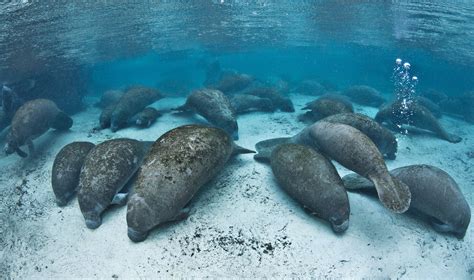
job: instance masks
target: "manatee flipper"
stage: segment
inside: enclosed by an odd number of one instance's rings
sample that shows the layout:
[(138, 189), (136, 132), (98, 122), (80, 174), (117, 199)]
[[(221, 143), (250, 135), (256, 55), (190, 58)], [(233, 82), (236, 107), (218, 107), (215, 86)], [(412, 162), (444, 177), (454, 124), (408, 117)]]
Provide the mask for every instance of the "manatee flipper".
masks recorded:
[(123, 206), (126, 204), (128, 196), (128, 193), (122, 193), (118, 192), (114, 197), (111, 203), (112, 204), (116, 205)]
[(234, 144), (234, 149), (233, 147), (232, 155), (242, 154), (255, 153), (256, 153), (255, 151), (242, 147), (238, 145)]
[(256, 150), (257, 150), (257, 154), (254, 155), (254, 159), (258, 161), (265, 162), (269, 162), (272, 153), (274, 149), (280, 145), (288, 143), (291, 143), (291, 137), (283, 137), (281, 138), (275, 138), (262, 141), (258, 142), (255, 146)]
[(182, 209), (181, 209), (177, 215), (170, 220), (171, 221), (181, 221), (186, 219), (190, 216), (191, 212), (191, 208), (190, 207), (186, 207)]
[(53, 120), (51, 120), (50, 124), (49, 124), (51, 128), (53, 128), (57, 130), (67, 130), (72, 126), (73, 122), (72, 118), (67, 115), (67, 114), (63, 112), (59, 112)]
[(453, 227), (449, 225), (444, 223), (433, 217), (431, 217), (430, 222), (430, 224), (434, 230), (435, 229), (437, 232), (444, 233), (451, 232), (453, 231)]
[(27, 148), (28, 146), (29, 155), (32, 156), (34, 155), (35, 151), (35, 149), (32, 139), (28, 139), (27, 141), (26, 139)]
[(369, 180), (355, 173), (353, 173), (347, 175), (343, 177), (342, 178), (344, 185), (345, 189), (351, 191), (375, 191), (375, 188), (373, 183)]
[[(374, 183), (376, 189), (380, 200), (385, 207), (396, 213), (402, 213), (406, 212), (409, 208), (411, 201), (411, 193), (407, 185), (402, 182), (396, 178), (392, 176), (370, 176), (370, 180)], [(387, 186), (393, 186), (390, 188)]]
[(18, 147), (16, 147), (15, 151), (20, 157), (25, 158), (29, 155), (23, 151)]

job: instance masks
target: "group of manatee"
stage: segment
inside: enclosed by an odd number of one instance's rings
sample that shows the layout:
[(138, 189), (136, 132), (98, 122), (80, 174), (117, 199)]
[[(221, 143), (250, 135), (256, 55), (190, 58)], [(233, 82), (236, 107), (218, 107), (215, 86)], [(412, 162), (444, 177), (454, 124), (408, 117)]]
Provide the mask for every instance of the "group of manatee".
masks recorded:
[[(294, 105), (283, 93), (285, 86), (278, 87), (258, 82), (248, 75), (232, 73), (202, 89), (193, 91), (182, 106), (172, 109), (176, 111), (197, 112), (213, 126), (189, 125), (172, 129), (153, 142), (122, 138), (108, 140), (98, 144), (87, 142), (73, 142), (62, 148), (55, 158), (52, 174), (52, 185), (58, 206), (64, 206), (76, 195), (87, 227), (93, 229), (101, 226), (103, 213), (111, 204), (127, 205), (128, 237), (135, 242), (143, 241), (153, 228), (164, 223), (185, 218), (190, 210), (185, 207), (199, 189), (219, 172), (232, 155), (254, 152), (236, 145), (233, 140), (238, 139), (237, 115), (253, 111), (271, 111), (295, 112)], [(349, 199), (346, 190), (374, 190), (383, 206), (395, 213), (416, 212), (429, 219), (435, 230), (452, 233), (460, 238), (464, 236), (470, 221), (470, 208), (455, 181), (445, 172), (436, 167), (425, 165), (413, 165), (389, 171), (383, 159), (396, 159), (397, 141), (393, 133), (382, 124), (397, 128), (405, 120), (397, 114), (400, 105), (395, 102), (387, 103), (379, 92), (367, 86), (353, 86), (341, 92), (323, 90), (313, 83), (308, 83), (305, 88), (317, 87), (320, 97), (302, 108), (309, 111), (299, 119), (312, 123), (292, 137), (269, 139), (257, 143), (255, 159), (269, 163), (280, 186), (292, 197), (316, 216), (330, 223), (334, 232), (342, 232), (348, 229), (350, 212)], [(135, 86), (122, 91), (107, 91), (97, 105), (102, 108), (99, 129), (111, 128), (114, 132), (129, 125), (149, 127), (160, 114), (151, 104), (164, 97), (160, 92), (152, 88)], [(15, 152), (24, 158), (27, 154), (19, 148), (27, 144), (30, 154), (34, 152), (33, 140), (50, 129), (68, 130), (74, 121), (48, 99), (37, 99), (24, 103), (13, 115), (5, 149), (6, 154)], [(460, 137), (448, 133), (439, 123), (433, 106), (422, 97), (409, 104), (413, 119), (409, 124), (431, 131), (444, 140), (455, 143), (461, 141)], [(374, 119), (355, 112), (351, 102), (372, 106), (382, 106)], [(358, 174), (341, 178), (331, 161), (335, 161)]]

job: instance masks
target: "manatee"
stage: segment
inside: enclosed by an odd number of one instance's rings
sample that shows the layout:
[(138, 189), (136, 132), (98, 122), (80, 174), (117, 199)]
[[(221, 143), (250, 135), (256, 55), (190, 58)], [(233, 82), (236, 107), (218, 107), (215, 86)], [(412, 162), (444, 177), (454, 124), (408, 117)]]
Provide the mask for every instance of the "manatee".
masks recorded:
[(130, 119), (135, 115), (141, 111), (147, 106), (164, 97), (155, 89), (138, 86), (131, 88), (124, 93), (119, 100), (116, 105), (112, 113), (111, 120), (111, 130), (114, 132), (121, 128), (125, 127), (128, 123)]
[(295, 143), (307, 145), (319, 151), (331, 159), (335, 160), (345, 167), (371, 180), (375, 184), (380, 200), (385, 207), (396, 213), (403, 213), (408, 209), (410, 202), (410, 193), (408, 187), (397, 179), (393, 179), (389, 174), (382, 155), (375, 144), (364, 133), (353, 127), (345, 124), (337, 123), (332, 123), (321, 120), (310, 126), (291, 138), (279, 138), (262, 141), (256, 144), (258, 154), (254, 156), (255, 160), (267, 161), (270, 153), (278, 146), (285, 143)]
[(186, 100), (185, 104), (175, 109), (179, 111), (193, 111), (204, 117), (208, 122), (224, 130), (228, 133), (233, 136), (234, 139), (238, 139), (238, 126), (235, 113), (229, 100), (228, 97), (218, 90), (212, 89), (201, 89), (193, 92)]
[(442, 139), (453, 143), (457, 143), (461, 141), (461, 137), (448, 133), (440, 124), (434, 115), (425, 107), (415, 102), (410, 102), (402, 104), (402, 101), (394, 101), (386, 106), (382, 107), (376, 115), (375, 120), (380, 123), (386, 122), (393, 127), (399, 127), (406, 124), (431, 131), (432, 132)]
[(138, 169), (149, 147), (146, 143), (131, 139), (123, 138), (119, 138), (100, 143), (91, 150), (84, 163), (79, 178), (78, 202), (88, 228), (95, 229), (101, 225), (101, 213), (111, 204), (116, 204), (123, 205), (127, 197), (127, 193), (119, 193)]
[(385, 102), (385, 98), (381, 95), (379, 91), (371, 87), (363, 85), (355, 85), (357, 86), (352, 86), (343, 91), (342, 94), (349, 97), (353, 102), (363, 105), (375, 107), (379, 107), (381, 105)]
[(229, 135), (222, 129), (197, 125), (187, 125), (170, 130), (155, 141), (139, 170), (134, 187), (134, 192), (127, 205), (127, 213), (128, 235), (131, 240), (135, 242), (144, 241), (151, 229), (161, 224), (186, 217), (186, 210), (182, 210), (198, 190), (221, 170), (232, 154), (254, 152), (242, 148), (235, 145)]
[(146, 107), (144, 110), (137, 114), (132, 118), (132, 122), (136, 125), (140, 127), (148, 127), (155, 122), (157, 118), (162, 115), (154, 108), (150, 107)]
[(276, 89), (269, 87), (256, 87), (245, 92), (244, 94), (247, 94), (257, 96), (261, 98), (267, 98), (271, 100), (275, 107), (275, 108), (280, 110), (284, 112), (294, 112), (295, 110), (292, 101), (288, 98), (285, 97), (279, 93)]
[(105, 129), (110, 127), (111, 126), (111, 122), (112, 114), (115, 108), (116, 104), (112, 104), (107, 107), (103, 109), (99, 117), (99, 125), (96, 129), (100, 130), (101, 129)]
[(108, 90), (104, 92), (99, 102), (95, 104), (96, 106), (101, 108), (105, 108), (109, 106), (117, 103), (120, 99), (124, 93), (123, 91), (119, 90)]
[(282, 144), (273, 151), (271, 158), (271, 164), (272, 170), (279, 184), (290, 196), (316, 216), (330, 223), (334, 232), (338, 233), (343, 232), (348, 228), (349, 224), (350, 207), (348, 197), (342, 181), (333, 164), (323, 155), (307, 146), (296, 144)]
[(421, 96), (427, 98), (436, 104), (441, 104), (444, 100), (448, 99), (448, 96), (444, 93), (433, 89), (429, 89), (421, 93)]
[(236, 114), (240, 114), (253, 111), (273, 112), (275, 109), (273, 103), (270, 99), (266, 98), (259, 98), (261, 97), (245, 94), (236, 94), (229, 100)]
[(7, 137), (7, 143), (4, 149), (7, 155), (15, 152), (22, 157), (26, 157), (28, 155), (19, 148), (27, 143), (30, 154), (34, 154), (34, 146), (32, 141), (46, 132), (50, 127), (59, 130), (67, 130), (72, 126), (73, 120), (58, 108), (53, 101), (46, 99), (36, 99), (27, 102), (20, 107), (16, 112), (13, 118), (8, 136)]
[(343, 113), (353, 113), (354, 111), (353, 107), (351, 102), (347, 100), (342, 96), (332, 94), (324, 95), (317, 99), (311, 102), (307, 103), (305, 107), (302, 108), (302, 110), (311, 110), (299, 118), (299, 119), (303, 121), (307, 119), (313, 122), (317, 121), (328, 116)]
[[(470, 222), (471, 213), (469, 205), (466, 200), (454, 179), (447, 173), (439, 168), (429, 165), (422, 164), (418, 165), (413, 165), (397, 168), (390, 171), (391, 175), (403, 182), (408, 186), (412, 195), (412, 200), (409, 211), (413, 212), (429, 219), (431, 224), (436, 231), (441, 232), (454, 233), (459, 239), (464, 237)], [(350, 174), (343, 177), (345, 187), (349, 190), (373, 190), (373, 184), (366, 179), (356, 174)]]
[(318, 82), (314, 80), (310, 79), (306, 80), (304, 80), (298, 84), (294, 90), (296, 92), (300, 94), (306, 95), (319, 96), (324, 94), (327, 90), (325, 86)]
[(382, 126), (371, 118), (365, 115), (357, 113), (344, 113), (330, 116), (323, 119), (325, 121), (333, 123), (340, 123), (344, 124), (349, 125), (359, 130), (369, 137), (374, 143), (382, 154), (386, 156), (389, 159), (395, 159), (397, 151), (398, 145), (397, 140), (393, 133), (389, 130)]
[(87, 155), (88, 155), (90, 151), (95, 145), (89, 142), (72, 142), (61, 149), (56, 156), (52, 168), (52, 179), (51, 179), (53, 191), (55, 195), (57, 204), (59, 206), (64, 206), (68, 203), (78, 190), (80, 172)]
[(228, 74), (223, 76), (221, 80), (216, 84), (210, 87), (210, 88), (221, 91), (222, 92), (226, 94), (229, 94), (237, 92), (242, 90), (249, 86), (254, 80), (252, 76), (245, 74), (231, 73), (233, 74)]
[(463, 94), (459, 96), (450, 97), (440, 103), (440, 108), (441, 106), (443, 112), (459, 117), (461, 117), (466, 121), (470, 123), (474, 123), (474, 91), (463, 93)]
[(441, 109), (438, 104), (435, 103), (429, 99), (425, 97), (421, 96), (416, 96), (414, 99), (414, 101), (428, 109), (436, 118), (440, 118), (442, 117), (442, 113)]

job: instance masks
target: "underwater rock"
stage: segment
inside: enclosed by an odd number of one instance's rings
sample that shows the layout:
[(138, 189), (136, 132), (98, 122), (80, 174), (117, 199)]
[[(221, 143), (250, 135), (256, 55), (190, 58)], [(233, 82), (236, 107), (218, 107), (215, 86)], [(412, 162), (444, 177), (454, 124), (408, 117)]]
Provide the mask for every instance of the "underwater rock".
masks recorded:
[[(412, 195), (412, 201), (410, 207), (410, 211), (423, 216), (428, 217), (433, 228), (439, 232), (454, 233), (459, 239), (464, 237), (470, 222), (471, 214), (470, 207), (454, 179), (446, 172), (436, 167), (422, 164), (420, 165), (413, 165), (397, 168), (390, 171), (391, 175), (403, 182), (408, 186)], [(373, 190), (373, 184), (366, 179), (356, 174), (350, 174), (343, 177), (344, 185), (348, 190), (361, 191), (368, 191)]]
[(133, 117), (132, 118), (132, 124), (136, 125), (143, 128), (148, 127), (155, 122), (157, 118), (161, 116), (161, 112), (160, 114), (157, 109), (150, 107), (146, 107), (145, 109), (137, 114)]
[(323, 119), (323, 121), (334, 123), (339, 123), (349, 125), (357, 129), (366, 135), (372, 140), (379, 150), (381, 154), (385, 155), (389, 159), (395, 159), (398, 146), (396, 138), (392, 132), (381, 125), (371, 118), (365, 115), (357, 113), (344, 113), (330, 116)]
[(122, 96), (117, 103), (112, 113), (111, 120), (111, 130), (114, 132), (121, 128), (126, 127), (132, 117), (141, 111), (147, 106), (155, 102), (163, 97), (158, 90), (150, 88), (138, 86), (136, 86), (127, 90)]
[[(440, 124), (434, 115), (425, 107), (415, 102), (407, 103), (403, 105), (400, 101), (395, 101), (382, 107), (376, 115), (375, 120), (380, 123), (386, 122), (392, 127), (397, 127), (401, 125), (409, 125), (428, 130), (432, 132), (442, 139), (453, 143), (457, 143), (461, 141), (461, 137), (448, 133)], [(404, 114), (404, 110), (409, 112), (410, 116), (408, 117)], [(406, 109), (402, 110), (402, 106), (406, 106)]]
[(64, 206), (68, 203), (78, 190), (80, 172), (84, 162), (91, 149), (95, 146), (93, 143), (87, 142), (72, 142), (61, 149), (56, 156), (52, 168), (52, 179), (51, 179), (53, 191), (55, 195), (57, 204), (59, 206)]
[(361, 105), (376, 107), (378, 107), (385, 102), (385, 98), (381, 95), (379, 91), (369, 86), (361, 85), (356, 85), (348, 88), (341, 93), (348, 97), (352, 101)]
[(159, 225), (170, 221), (184, 219), (187, 215), (188, 210), (184, 208), (198, 190), (221, 170), (232, 154), (246, 153), (253, 152), (236, 146), (226, 132), (218, 128), (195, 125), (187, 125), (170, 130), (155, 141), (150, 151), (143, 162), (134, 185), (134, 192), (127, 205), (127, 213), (128, 235), (131, 240), (137, 242), (145, 240), (150, 230)]
[(326, 87), (324, 86), (320, 83), (314, 80), (310, 79), (306, 80), (304, 80), (295, 87), (293, 91), (297, 92), (297, 93), (305, 95), (318, 96), (325, 94), (327, 91)]
[(117, 103), (125, 92), (118, 90), (108, 90), (104, 92), (99, 102), (94, 105), (101, 108), (105, 108), (109, 106)]
[(32, 141), (46, 132), (50, 128), (61, 130), (67, 130), (72, 126), (73, 120), (57, 107), (53, 101), (45, 99), (37, 99), (26, 102), (16, 111), (11, 124), (11, 128), (7, 137), (7, 143), (4, 150), (8, 154), (15, 152), (22, 157), (26, 157), (28, 155), (19, 148), (27, 143), (30, 155), (34, 153), (34, 146)]
[(149, 144), (132, 139), (122, 138), (109, 140), (96, 145), (89, 153), (83, 165), (79, 178), (78, 202), (88, 228), (95, 229), (101, 225), (101, 213), (111, 204), (125, 205), (128, 193), (118, 193), (125, 187), (127, 183), (138, 169), (145, 155), (149, 148)]
[(273, 150), (280, 145), (286, 143), (294, 143), (307, 145), (322, 153), (326, 156), (338, 162), (345, 167), (371, 180), (376, 186), (379, 198), (385, 207), (396, 213), (403, 213), (408, 209), (410, 202), (410, 193), (407, 186), (390, 176), (382, 156), (377, 147), (364, 133), (353, 127), (345, 124), (337, 123), (332, 123), (321, 120), (310, 126), (291, 138), (278, 138), (261, 141), (256, 144), (257, 153), (254, 157), (258, 161), (268, 161)]
[(266, 98), (261, 98), (257, 96), (245, 94), (236, 94), (229, 100), (236, 114), (240, 114), (245, 113), (252, 111), (273, 112), (275, 109), (273, 103), (270, 99)]
[(234, 139), (238, 139), (238, 126), (235, 113), (229, 100), (228, 97), (218, 90), (212, 89), (203, 89), (195, 91), (188, 96), (185, 104), (175, 109), (178, 111), (193, 111), (204, 117), (208, 122), (224, 130), (231, 135)]
[(246, 74), (240, 74), (236, 73), (234, 74), (230, 74), (224, 75), (220, 81), (216, 84), (212, 86), (209, 86), (209, 88), (215, 89), (220, 91), (227, 95), (230, 94), (240, 91), (244, 89), (250, 85), (254, 80), (255, 79), (251, 76)]
[(292, 101), (288, 98), (287, 98), (280, 94), (279, 93), (276, 89), (269, 87), (257, 87), (249, 90), (244, 93), (250, 95), (257, 96), (261, 98), (266, 98), (271, 100), (276, 109), (278, 109), (282, 111), (283, 112), (294, 112), (295, 110)]
[(351, 102), (347, 100), (344, 96), (333, 94), (326, 94), (315, 100), (306, 104), (307, 105), (301, 109), (304, 110), (311, 110), (304, 115), (299, 116), (299, 120), (303, 121), (307, 121), (314, 122), (326, 117), (329, 116), (342, 113), (350, 113), (354, 112), (354, 110)]
[(334, 166), (327, 158), (309, 147), (296, 144), (285, 144), (276, 148), (273, 152), (271, 158), (271, 164), (272, 170), (280, 186), (294, 199), (305, 207), (315, 216), (327, 221), (331, 224), (333, 231), (337, 233), (343, 232), (348, 228), (349, 224), (350, 209), (348, 197), (344, 187), (343, 183)]

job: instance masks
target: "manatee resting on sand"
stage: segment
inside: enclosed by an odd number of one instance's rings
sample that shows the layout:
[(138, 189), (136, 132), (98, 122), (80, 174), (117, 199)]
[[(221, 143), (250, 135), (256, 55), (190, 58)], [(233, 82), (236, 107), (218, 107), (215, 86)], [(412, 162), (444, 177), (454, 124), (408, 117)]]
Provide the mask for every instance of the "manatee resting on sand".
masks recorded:
[(332, 115), (344, 113), (353, 113), (354, 111), (353, 107), (351, 102), (345, 99), (344, 96), (340, 96), (333, 94), (327, 94), (329, 95), (324, 95), (317, 99), (311, 102), (307, 103), (305, 107), (302, 108), (302, 110), (311, 110), (298, 118), (303, 121), (307, 119), (313, 122), (317, 121), (321, 119)]
[(156, 90), (151, 88), (141, 87), (133, 87), (124, 94), (120, 98), (112, 112), (110, 121), (111, 129), (114, 132), (121, 128), (125, 127), (133, 116), (140, 112), (147, 106), (164, 97)]
[(99, 102), (95, 104), (97, 107), (104, 108), (108, 107), (108, 106), (116, 104), (120, 99), (124, 93), (123, 91), (117, 90), (108, 90), (104, 92)]
[(52, 173), (52, 187), (56, 198), (57, 206), (65, 206), (78, 190), (79, 178), (80, 172), (84, 162), (91, 149), (95, 146), (93, 143), (87, 142), (72, 142), (61, 149), (56, 156), (53, 164)]
[(230, 100), (232, 106), (236, 114), (240, 114), (253, 111), (273, 112), (275, 109), (273, 103), (270, 99), (266, 98), (259, 98), (261, 97), (245, 94), (238, 94), (233, 96)]
[(194, 111), (202, 116), (210, 123), (224, 130), (231, 135), (234, 139), (238, 139), (238, 126), (235, 113), (229, 100), (221, 91), (213, 89), (202, 89), (193, 92), (188, 97), (185, 104), (175, 109), (179, 111)]
[(149, 144), (132, 139), (120, 138), (103, 142), (95, 146), (90, 152), (85, 161), (80, 174), (79, 183), (78, 202), (88, 228), (94, 229), (100, 226), (101, 222), (101, 213), (111, 204), (117, 204), (122, 205), (126, 202), (127, 193), (119, 193), (138, 169), (145, 155), (149, 148)]
[(343, 232), (348, 228), (349, 224), (350, 207), (347, 194), (342, 181), (333, 164), (324, 156), (307, 146), (295, 144), (282, 144), (273, 151), (271, 159), (271, 164), (272, 170), (278, 182), (287, 193), (298, 202), (308, 209), (316, 216), (330, 223), (334, 232), (338, 233)]
[(144, 240), (152, 228), (164, 223), (185, 218), (187, 214), (184, 208), (198, 190), (221, 170), (232, 154), (253, 152), (236, 146), (226, 132), (218, 128), (194, 125), (187, 125), (169, 131), (156, 140), (140, 168), (134, 186), (134, 192), (127, 205), (127, 213), (128, 235), (131, 240), (137, 242)]
[(389, 159), (395, 159), (398, 146), (396, 138), (392, 132), (386, 128), (381, 125), (371, 118), (365, 115), (357, 113), (344, 113), (330, 116), (323, 119), (325, 121), (333, 123), (339, 123), (349, 125), (359, 130), (369, 137), (374, 143), (382, 154), (385, 155)]
[(19, 148), (27, 143), (30, 154), (34, 154), (34, 146), (32, 141), (46, 132), (50, 127), (59, 130), (67, 130), (72, 126), (73, 120), (58, 108), (53, 101), (46, 99), (36, 99), (25, 103), (16, 112), (12, 121), (10, 131), (7, 137), (7, 143), (4, 149), (7, 155), (15, 152), (22, 157), (26, 157), (28, 155)]
[(341, 93), (350, 98), (354, 102), (363, 105), (377, 107), (381, 105), (385, 102), (385, 98), (381, 95), (379, 91), (369, 86), (361, 85), (356, 85), (348, 88)]
[(395, 101), (381, 108), (375, 117), (375, 120), (380, 123), (386, 122), (393, 127), (399, 127), (406, 124), (431, 131), (440, 138), (452, 143), (457, 143), (461, 141), (461, 137), (448, 133), (440, 124), (434, 115), (425, 107), (415, 102), (402, 103), (401, 101)]
[(154, 108), (150, 107), (146, 107), (144, 110), (137, 114), (132, 118), (132, 123), (136, 125), (137, 126), (145, 128), (151, 126), (161, 114)]
[(268, 155), (279, 145), (286, 143), (295, 143), (307, 145), (319, 151), (326, 156), (338, 162), (347, 168), (371, 180), (375, 185), (380, 199), (384, 206), (394, 212), (399, 213), (403, 213), (408, 209), (410, 202), (410, 193), (408, 187), (398, 180), (391, 177), (388, 171), (382, 156), (377, 147), (367, 136), (357, 129), (349, 125), (337, 123), (332, 123), (321, 120), (312, 125), (307, 127), (301, 132), (290, 138), (279, 138), (262, 141), (256, 144), (258, 154), (253, 157), (257, 160), (268, 160)]
[[(457, 184), (451, 176), (444, 171), (436, 167), (422, 164), (423, 165), (412, 165), (394, 169), (390, 172), (393, 176), (406, 184), (410, 189), (412, 196), (412, 201), (410, 206), (410, 210), (414, 210), (416, 214), (420, 214), (429, 218), (432, 226), (436, 231), (441, 232), (454, 233), (459, 239), (464, 237), (470, 222), (471, 214), (470, 207)], [(373, 190), (373, 184), (364, 178), (356, 174), (348, 174), (343, 179), (345, 187), (349, 190)]]

